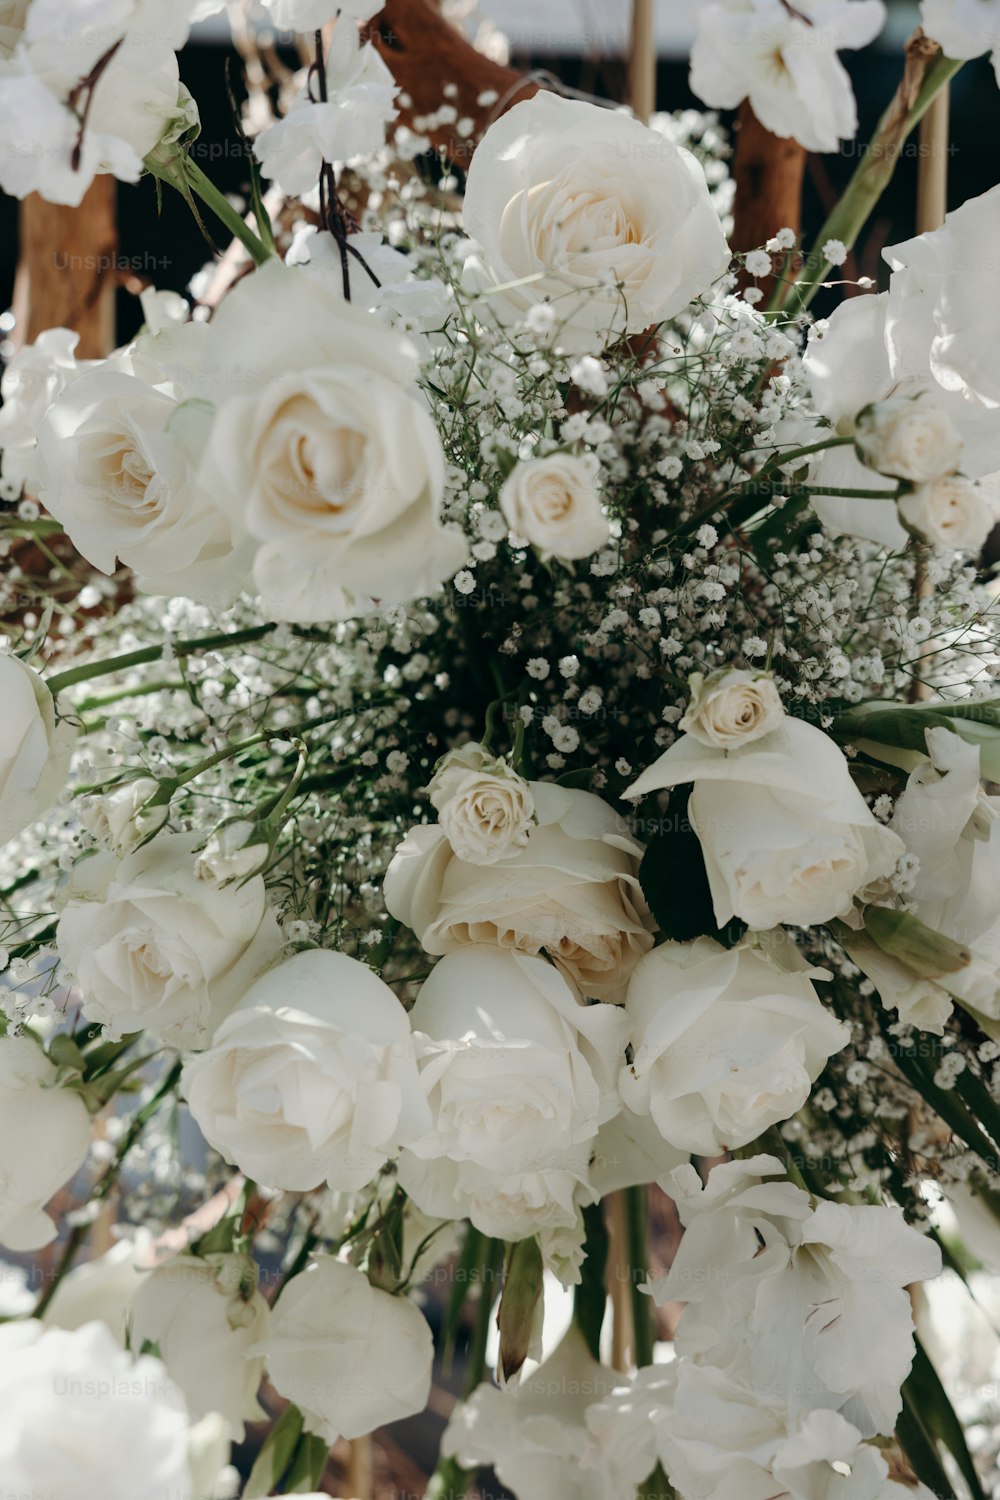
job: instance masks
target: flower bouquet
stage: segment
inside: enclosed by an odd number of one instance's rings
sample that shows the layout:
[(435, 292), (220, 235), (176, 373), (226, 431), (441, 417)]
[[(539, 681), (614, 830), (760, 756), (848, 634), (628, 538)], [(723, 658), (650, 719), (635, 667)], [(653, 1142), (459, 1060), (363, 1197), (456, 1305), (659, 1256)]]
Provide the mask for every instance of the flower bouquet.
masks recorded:
[[(306, 1492), (373, 1494), (371, 1433), (428, 1407), (446, 1420), (427, 1496), (494, 1495), (490, 1470), (517, 1500), (983, 1500), (997, 1490), (998, 1412), (982, 1328), (949, 1344), (928, 1309), (968, 1331), (1000, 1270), (1000, 729), (996, 582), (981, 553), (997, 518), (1000, 412), (995, 263), (1000, 187), (944, 215), (938, 171), (948, 79), (1000, 39), (996, 4), (926, 0), (897, 93), (816, 242), (802, 243), (795, 198), (805, 150), (832, 151), (856, 133), (855, 99), (837, 51), (870, 43), (885, 19), (881, 0), (709, 0), (700, 7), (691, 83), (709, 109), (742, 107), (735, 159), (717, 114), (637, 115), (521, 76), (472, 50), (429, 5), (263, 0), (267, 25), (289, 31), (296, 70), (232, 7), (249, 86), (232, 126), (246, 151), (247, 199), (234, 205), (200, 164), (197, 106), (178, 81), (176, 50), (217, 2), (17, 0), (0, 8), (0, 186), (71, 207), (107, 178), (155, 178), (165, 225), (188, 210), (234, 243), (180, 294), (145, 287), (137, 336), (103, 357), (81, 357), (75, 329), (50, 328), (11, 358), (3, 378), (0, 801), (0, 1240), (5, 1262), (0, 1378), (1, 1488), (50, 1500), (191, 1500)], [(913, 130), (922, 129), (920, 233), (885, 250), (887, 290), (855, 275), (850, 253)], [(419, 46), (447, 35), (464, 72), (431, 74)], [(830, 285), (847, 294), (818, 320), (812, 298)]]

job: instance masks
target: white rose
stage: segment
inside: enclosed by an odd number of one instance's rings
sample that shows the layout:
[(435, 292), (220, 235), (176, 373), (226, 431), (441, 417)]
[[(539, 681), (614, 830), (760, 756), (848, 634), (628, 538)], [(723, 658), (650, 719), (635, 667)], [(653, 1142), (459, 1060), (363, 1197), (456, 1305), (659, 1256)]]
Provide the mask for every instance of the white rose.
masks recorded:
[[(169, 333), (142, 335), (130, 349), (107, 364), (79, 375), (50, 406), (39, 430), (36, 460), (38, 497), (64, 528), (78, 550), (100, 571), (113, 574), (119, 561), (136, 572), (140, 586), (150, 593), (183, 594), (210, 605), (228, 605), (244, 585), (251, 558), (249, 547), (239, 552), (233, 526), (195, 479), (194, 465), (208, 429), (207, 407), (193, 398), (205, 385), (199, 367), (206, 328), (188, 324)], [(171, 379), (155, 366), (165, 356), (172, 360)]]
[(567, 453), (554, 454), (517, 463), (502, 487), (499, 499), (501, 510), (512, 532), (527, 538), (542, 556), (573, 560), (588, 557), (609, 542), (610, 529), (593, 482), (591, 470), (582, 460)]
[(414, 826), (397, 850), (385, 877), (384, 893), (388, 911), (413, 930), (428, 953), (445, 954), (465, 943), (489, 943), (531, 954), (546, 952), (586, 996), (602, 999), (623, 999), (626, 980), (639, 957), (652, 946), (653, 922), (640, 889), (637, 872), (642, 850), (621, 818), (596, 795), (547, 783), (529, 782), (537, 819), (524, 847), (489, 865), (473, 865), (457, 857), (440, 826)]
[(266, 1415), (255, 1398), (265, 1366), (262, 1357), (249, 1351), (267, 1335), (270, 1309), (257, 1289), (257, 1267), (246, 1256), (222, 1252), (204, 1257), (182, 1253), (157, 1267), (141, 1281), (132, 1301), (131, 1346), (140, 1350), (145, 1342), (156, 1345), (169, 1375), (182, 1390), (190, 1413), (195, 1420), (216, 1411), (228, 1422), (230, 1437), (237, 1442), (244, 1438), (244, 1421), (262, 1420)]
[(649, 1113), (664, 1139), (679, 1149), (709, 1156), (744, 1145), (800, 1109), (829, 1056), (847, 1044), (851, 1031), (822, 1006), (808, 976), (826, 971), (784, 972), (747, 947), (727, 951), (709, 938), (688, 943), (667, 942), (642, 958), (630, 979), (626, 1008), (634, 1061), (621, 1069), (620, 1086), (624, 1103), (637, 1113)]
[(513, 1242), (537, 1233), (543, 1246), (547, 1238), (579, 1233), (581, 1206), (594, 1202), (597, 1196), (588, 1180), (586, 1152), (578, 1147), (554, 1157), (550, 1165), (527, 1171), (503, 1173), (446, 1157), (421, 1158), (404, 1152), (399, 1165), (399, 1181), (409, 1196), (432, 1217), (468, 1218), (483, 1234)]
[(866, 463), (876, 471), (917, 484), (923, 484), (952, 473), (959, 467), (965, 442), (947, 412), (926, 400), (908, 400), (904, 398), (880, 403), (862, 413), (858, 421), (855, 441)]
[(550, 302), (559, 324), (558, 343), (571, 352), (590, 353), (624, 333), (638, 332), (673, 316), (710, 288), (729, 266), (729, 251), (699, 163), (691, 154), (627, 115), (543, 92), (514, 106), (486, 130), (469, 167), (463, 211), (466, 231), (480, 251), (466, 266), (469, 279), (484, 290), (483, 304), (503, 322), (522, 317), (534, 306)]
[(70, 897), (58, 921), (57, 944), (61, 958), (82, 989), (84, 1015), (120, 1034), (145, 1030), (176, 1048), (201, 1047), (263, 969), (273, 962), (283, 944), (275, 917), (267, 906), (263, 881), (258, 875), (243, 885), (218, 889), (198, 880), (194, 866), (195, 835), (163, 834), (119, 863), (110, 855), (99, 855), (77, 864), (70, 886)]
[(91, 1137), (90, 1118), (79, 1093), (57, 1086), (57, 1069), (38, 1043), (25, 1035), (0, 1037), (0, 1243), (15, 1251), (35, 1250), (48, 1244), (56, 1237), (56, 1227), (42, 1207), (76, 1172), (87, 1157)]
[(354, 1439), (386, 1424), (422, 1411), (429, 1395), (434, 1348), (430, 1327), (416, 1306), (406, 1296), (395, 1296), (370, 1285), (365, 1275), (352, 1266), (323, 1255), (287, 1285), (273, 1310), (269, 1337), (257, 1348), (266, 1358), (269, 1377), (276, 1390), (301, 1408), (308, 1428), (332, 1444), (340, 1437)]
[(334, 28), (326, 59), (326, 99), (317, 102), (318, 85), (314, 80), (295, 97), (286, 115), (260, 133), (254, 143), (254, 152), (267, 176), (279, 183), (287, 195), (300, 195), (315, 190), (323, 162), (344, 162), (373, 152), (384, 144), (387, 125), (397, 116), (393, 102), (398, 88), (388, 67), (370, 42), (362, 47), (357, 28), (348, 20)]
[(49, 1500), (97, 1500), (194, 1500), (188, 1455), (189, 1425), (183, 1398), (157, 1358), (130, 1356), (102, 1322), (94, 1322), (70, 1332), (30, 1320), (0, 1325), (0, 1469), (7, 1494)]
[(52, 806), (63, 788), (68, 768), (72, 734), (66, 726), (56, 724), (54, 703), (48, 688), (39, 673), (13, 655), (0, 652), (0, 700), (3, 704), (3, 720), (0, 729), (0, 845), (15, 837)]
[(80, 820), (86, 830), (117, 857), (122, 858), (161, 828), (168, 817), (168, 807), (160, 804), (143, 813), (144, 806), (159, 790), (159, 783), (152, 777), (139, 777), (131, 779), (101, 795), (82, 798), (78, 804)]
[(207, 1052), (186, 1062), (182, 1083), (192, 1114), (210, 1143), (254, 1179), (269, 1186), (307, 1192), (325, 1181), (332, 1187), (353, 1191), (366, 1186), (400, 1145), (427, 1130), (430, 1122), (418, 1076), (407, 1014), (388, 986), (365, 965), (341, 952), (312, 950), (298, 953), (259, 979), (220, 1025)]
[(440, 439), (414, 382), (417, 369), (412, 347), (370, 315), (327, 293), (311, 276), (273, 260), (236, 285), (211, 322), (209, 362), (224, 393), (202, 464), (202, 485), (257, 544), (253, 571), (265, 611), (274, 619), (325, 621), (370, 610), (373, 600), (396, 604), (435, 592), (466, 558), (463, 535), (440, 524), (445, 464)]
[(852, 138), (857, 130), (857, 112), (850, 80), (836, 53), (842, 48), (862, 48), (874, 39), (883, 26), (886, 12), (881, 0), (828, 0), (822, 5), (785, 6), (773, 0), (708, 0), (698, 8), (698, 31), (691, 53), (691, 89), (700, 99), (716, 108), (736, 108), (746, 97), (764, 128), (781, 137), (794, 137), (810, 151), (837, 151), (840, 140)]
[(93, 1321), (103, 1322), (120, 1342), (124, 1342), (134, 1297), (148, 1271), (153, 1237), (148, 1230), (140, 1229), (131, 1237), (123, 1237), (104, 1253), (74, 1267), (60, 1282), (42, 1316), (44, 1323), (71, 1331)]
[(900, 517), (904, 524), (925, 541), (943, 547), (959, 550), (980, 551), (996, 523), (996, 516), (983, 488), (958, 475), (949, 475), (916, 487), (911, 493), (900, 497), (897, 503)]
[(480, 744), (470, 744), (447, 754), (438, 764), (427, 789), (432, 804), (438, 812), (439, 821), (457, 857), (474, 864), (489, 864), (526, 845), (534, 813), (534, 801), (529, 785), (502, 760), (490, 757)]
[(858, 890), (890, 873), (903, 850), (902, 839), (877, 821), (854, 785), (842, 752), (826, 733), (787, 715), (780, 726), (751, 744), (728, 751), (700, 745), (692, 736), (683, 736), (631, 786), (630, 797), (692, 781), (688, 815), (702, 846), (718, 926), (722, 929), (734, 915), (753, 928), (766, 929), (784, 924), (807, 926), (847, 914)]
[(221, 825), (213, 831), (196, 860), (195, 867), (198, 878), (219, 886), (246, 879), (263, 871), (270, 854), (269, 844), (265, 841), (255, 841), (255, 825), (247, 819), (236, 818)]
[(555, 967), (542, 959), (484, 944), (466, 945), (444, 956), (423, 984), (409, 1018), (416, 1035), (422, 1080), (434, 1122), (427, 1137), (410, 1143), (413, 1153), (425, 1159), (440, 1156), (511, 1174), (549, 1165), (563, 1150), (591, 1143), (601, 1123), (618, 1111), (612, 1085), (625, 1045), (625, 1021), (618, 1007), (585, 1005)]
[(48, 408), (66, 384), (82, 367), (73, 356), (80, 334), (64, 328), (54, 328), (42, 332), (33, 343), (20, 350), (5, 367), (0, 383), (3, 404), (0, 410), (0, 447), (3, 481), (13, 487), (34, 486), (34, 456), (39, 426)]
[(784, 708), (774, 680), (768, 673), (737, 669), (725, 669), (707, 676), (695, 672), (689, 680), (690, 696), (686, 713), (678, 726), (703, 744), (722, 749), (731, 749), (757, 739), (779, 726), (784, 716)]

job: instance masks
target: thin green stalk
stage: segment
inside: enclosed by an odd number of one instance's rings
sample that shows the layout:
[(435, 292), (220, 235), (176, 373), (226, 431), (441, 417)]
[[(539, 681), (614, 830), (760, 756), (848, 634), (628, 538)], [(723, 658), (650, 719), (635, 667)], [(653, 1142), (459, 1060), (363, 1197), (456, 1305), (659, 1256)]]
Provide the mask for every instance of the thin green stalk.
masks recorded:
[[(893, 176), (902, 147), (935, 98), (962, 66), (962, 62), (939, 54), (930, 63), (916, 50), (908, 51), (904, 77), (893, 99), (884, 113), (845, 191), (815, 238), (816, 249), (806, 258), (778, 315), (782, 317), (795, 317), (805, 310), (832, 267), (820, 248), (831, 240), (840, 241), (850, 250)], [(915, 75), (922, 65), (923, 75), (914, 91)]]
[(163, 643), (93, 662), (84, 663), (47, 679), (47, 685), (51, 693), (56, 696), (70, 686), (133, 667), (162, 660), (165, 645), (169, 645), (174, 656), (182, 657), (194, 654), (200, 650), (221, 649), (261, 639), (277, 628), (275, 624), (269, 623), (233, 632), (223, 632), (186, 641)]

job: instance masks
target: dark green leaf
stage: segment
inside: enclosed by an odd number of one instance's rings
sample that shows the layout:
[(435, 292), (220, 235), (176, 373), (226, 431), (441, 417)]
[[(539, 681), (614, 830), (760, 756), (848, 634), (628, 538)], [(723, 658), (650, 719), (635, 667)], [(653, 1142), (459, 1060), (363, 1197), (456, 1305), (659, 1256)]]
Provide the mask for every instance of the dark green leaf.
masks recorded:
[(608, 1239), (602, 1204), (598, 1202), (582, 1209), (585, 1230), (584, 1261), (581, 1270), (581, 1279), (574, 1291), (574, 1321), (582, 1333), (594, 1360), (600, 1360), (600, 1340), (607, 1299), (605, 1284), (605, 1274), (608, 1252)]
[(706, 869), (700, 843), (687, 815), (689, 788), (681, 787), (672, 791), (668, 810), (658, 831), (648, 843), (639, 870), (640, 885), (652, 912), (665, 936), (676, 941), (689, 941), (699, 936), (708, 935), (731, 947), (746, 931), (745, 924), (734, 921), (722, 932), (717, 927)]

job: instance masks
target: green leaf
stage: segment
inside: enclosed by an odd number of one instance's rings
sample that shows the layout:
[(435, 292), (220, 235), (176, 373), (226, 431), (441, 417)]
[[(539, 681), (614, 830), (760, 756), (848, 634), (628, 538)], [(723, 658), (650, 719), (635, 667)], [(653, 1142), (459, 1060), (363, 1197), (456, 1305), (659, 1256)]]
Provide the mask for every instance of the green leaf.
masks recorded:
[[(915, 1354), (910, 1373), (903, 1387), (904, 1410), (919, 1421), (930, 1443), (943, 1445), (951, 1455), (963, 1476), (974, 1500), (985, 1500), (984, 1492), (966, 1443), (963, 1427), (954, 1409), (935, 1368), (919, 1339), (915, 1337)], [(939, 1490), (926, 1475), (918, 1472), (920, 1477), (940, 1494), (953, 1492)]]
[(573, 1314), (575, 1323), (580, 1330), (594, 1359), (600, 1360), (600, 1340), (607, 1300), (605, 1274), (608, 1252), (608, 1239), (602, 1204), (598, 1202), (584, 1207), (582, 1211), (585, 1231), (584, 1260), (581, 1270), (581, 1279), (575, 1288)]
[(282, 1488), (285, 1493), (315, 1493), (322, 1480), (327, 1465), (329, 1450), (325, 1440), (313, 1434), (302, 1432), (290, 1467), (285, 1475)]
[(53, 1037), (48, 1048), (48, 1054), (50, 1058), (57, 1066), (84, 1074), (86, 1066), (86, 1059), (74, 1039), (67, 1034), (61, 1033)]
[(886, 907), (867, 906), (863, 916), (865, 930), (882, 951), (895, 959), (913, 973), (940, 982), (967, 967), (972, 960), (970, 950), (947, 936), (926, 926), (910, 913)]
[(938, 1500), (958, 1500), (947, 1476), (935, 1443), (922, 1420), (919, 1407), (915, 1405), (913, 1395), (903, 1386), (903, 1407), (897, 1422), (896, 1434), (900, 1444), (914, 1472)]
[(241, 112), (232, 84), (230, 61), (227, 57), (225, 69), (225, 86), (232, 114), (234, 129), (239, 139), (247, 164), (250, 183), (250, 202), (256, 222), (259, 236), (262, 242), (272, 254), (277, 254), (271, 221), (264, 202), (259, 167), (250, 142), (243, 128)]
[(461, 1251), (453, 1269), (451, 1291), (442, 1329), (441, 1342), (441, 1359), (444, 1373), (450, 1373), (457, 1335), (461, 1322), (462, 1311), (469, 1294), (470, 1286), (481, 1281), (480, 1271), (483, 1264), (487, 1238), (470, 1223), (467, 1228)]
[(296, 1406), (289, 1404), (275, 1423), (253, 1466), (242, 1493), (243, 1500), (262, 1500), (280, 1484), (292, 1461), (303, 1430), (304, 1418)]
[(672, 793), (662, 827), (648, 843), (638, 872), (641, 888), (663, 934), (674, 941), (688, 941), (708, 934), (728, 947), (739, 940), (746, 929), (745, 924), (734, 921), (721, 931), (717, 927), (708, 879), (700, 842), (688, 818), (687, 810), (690, 787), (678, 787)]
[(980, 746), (980, 773), (987, 780), (1000, 780), (1000, 699), (957, 703), (937, 702), (916, 704), (888, 703), (884, 700), (872, 700), (855, 706), (836, 718), (830, 732), (840, 742), (863, 742), (926, 755), (926, 729), (940, 726), (952, 731), (968, 742)]
[(497, 1317), (500, 1339), (498, 1370), (507, 1382), (519, 1373), (528, 1355), (538, 1305), (542, 1296), (543, 1266), (541, 1254), (536, 1237), (530, 1237), (511, 1245), (507, 1255), (505, 1279)]

